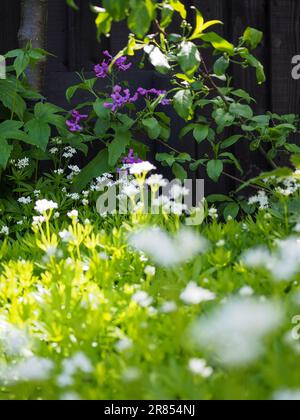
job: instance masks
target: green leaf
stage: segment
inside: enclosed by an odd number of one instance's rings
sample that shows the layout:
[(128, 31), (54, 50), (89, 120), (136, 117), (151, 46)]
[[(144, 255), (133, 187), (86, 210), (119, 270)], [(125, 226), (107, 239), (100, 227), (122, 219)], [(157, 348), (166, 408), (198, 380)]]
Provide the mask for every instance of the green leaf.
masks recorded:
[(179, 136), (180, 140), (181, 139), (191, 132), (197, 125), (198, 124), (190, 124), (186, 125), (183, 129), (181, 129)]
[(112, 22), (112, 18), (108, 12), (105, 9), (97, 7), (91, 8), (98, 13), (95, 21), (97, 29), (97, 37), (99, 41), (101, 34), (107, 35), (110, 33), (111, 29)]
[(214, 73), (219, 76), (223, 76), (226, 72), (230, 64), (230, 60), (226, 57), (224, 56), (222, 56), (215, 62), (214, 67)]
[(223, 162), (220, 160), (210, 160), (207, 165), (207, 173), (209, 177), (209, 178), (216, 182), (218, 181), (223, 171)]
[(295, 144), (285, 144), (285, 149), (290, 152), (292, 153), (296, 153), (296, 154), (300, 153), (300, 147)]
[(171, 67), (166, 56), (163, 54), (159, 48), (153, 45), (146, 45), (144, 49), (145, 52), (149, 55), (149, 59), (151, 63), (156, 69), (159, 72), (163, 74), (167, 74), (171, 68)]
[(241, 135), (234, 135), (230, 137), (223, 141), (221, 145), (221, 149), (225, 149), (230, 147), (237, 143), (243, 136)]
[(187, 179), (187, 173), (183, 166), (176, 162), (172, 167), (172, 171), (175, 177), (180, 180), (182, 181), (186, 179)]
[(137, 37), (142, 38), (148, 33), (152, 22), (155, 16), (155, 6), (152, 0), (130, 0), (130, 5), (131, 11), (128, 20), (128, 27)]
[(179, 47), (179, 51), (177, 55), (178, 62), (183, 72), (189, 76), (190, 77), (192, 77), (197, 70), (198, 70), (201, 60), (200, 54), (196, 45), (191, 42), (189, 42), (185, 41), (181, 43)]
[(210, 27), (217, 24), (222, 24), (222, 22), (218, 20), (214, 20), (206, 22), (204, 22), (204, 19), (200, 11), (196, 8), (194, 6), (194, 9), (196, 9), (196, 26), (194, 31), (190, 39), (191, 40), (195, 39), (200, 38), (203, 32)]
[(232, 202), (232, 199), (229, 197), (225, 195), (221, 194), (212, 194), (214, 195), (210, 195), (207, 197), (207, 201), (210, 203), (223, 202)]
[(93, 178), (100, 176), (105, 173), (110, 171), (110, 167), (108, 163), (108, 150), (104, 149), (91, 161), (86, 165), (78, 176), (74, 179), (73, 184), (73, 188), (72, 188), (74, 192), (81, 192)]
[(166, 153), (157, 153), (156, 156), (156, 160), (159, 162), (166, 163), (168, 167), (169, 165), (170, 167), (174, 164), (176, 160), (174, 156), (174, 155)]
[(229, 42), (217, 34), (213, 32), (209, 32), (211, 33), (202, 34), (200, 38), (206, 42), (211, 43), (214, 48), (218, 51), (224, 52), (229, 54), (230, 55), (234, 55), (234, 45)]
[(29, 65), (30, 61), (30, 58), (28, 54), (22, 50), (20, 50), (20, 52), (16, 58), (13, 64), (16, 72), (17, 77), (19, 78), (20, 76), (26, 69)]
[(26, 123), (25, 127), (28, 133), (28, 143), (36, 146), (42, 150), (45, 151), (47, 147), (50, 137), (51, 133), (50, 126), (46, 123), (40, 120), (36, 119), (32, 119)]
[(251, 119), (253, 116), (253, 112), (251, 108), (247, 105), (242, 104), (238, 103), (232, 103), (229, 109), (231, 114), (236, 115), (234, 116), (241, 117), (247, 119)]
[(231, 126), (235, 119), (235, 117), (231, 114), (222, 108), (219, 108), (213, 112), (213, 119), (214, 117), (216, 123), (218, 126), (218, 133), (222, 132), (223, 131), (225, 127)]
[(78, 10), (78, 6), (76, 5), (75, 0), (66, 0), (67, 4), (71, 7), (76, 10)]
[(8, 144), (7, 140), (0, 135), (0, 168), (5, 169), (6, 167), (12, 151), (13, 150), (13, 146)]
[(251, 27), (248, 27), (245, 31), (242, 39), (250, 48), (251, 49), (255, 49), (261, 42), (263, 38), (263, 32)]
[(159, 123), (154, 117), (150, 117), (142, 120), (142, 124), (145, 128), (149, 137), (149, 138), (153, 140), (158, 138), (160, 135), (161, 131), (161, 127)]
[(169, 3), (172, 8), (181, 15), (182, 19), (186, 19), (187, 17), (187, 13), (186, 9), (184, 5), (181, 1), (177, 0), (169, 0)]
[(229, 217), (231, 217), (235, 220), (238, 215), (240, 208), (238, 204), (233, 202), (233, 203), (228, 204), (225, 208), (223, 213), (225, 221), (227, 221)]
[(103, 0), (103, 6), (115, 21), (119, 21), (123, 20), (126, 16), (126, 11), (128, 8), (129, 4), (129, 0)]
[(253, 101), (254, 102), (256, 101), (245, 91), (241, 89), (238, 89), (231, 92), (232, 94), (233, 95), (243, 99), (249, 103)]
[(108, 146), (108, 153), (109, 157), (108, 162), (110, 167), (115, 167), (116, 164), (122, 155), (123, 156), (125, 153), (126, 149), (129, 145), (131, 140), (131, 136), (130, 132), (126, 131), (117, 131), (113, 140)]
[(198, 124), (197, 125), (194, 129), (193, 134), (198, 144), (199, 144), (207, 138), (209, 133), (209, 127), (208, 125)]
[(93, 103), (93, 108), (98, 118), (105, 120), (110, 120), (111, 112), (111, 110), (107, 108), (104, 107), (104, 103), (108, 102), (108, 100), (98, 99)]
[(188, 120), (192, 118), (193, 112), (192, 107), (193, 103), (193, 99), (192, 92), (189, 90), (179, 90), (174, 97), (173, 101), (174, 107), (179, 116), (180, 116), (186, 120)]
[(23, 116), (26, 109), (26, 104), (22, 97), (17, 93), (15, 84), (9, 80), (0, 80), (0, 102), (13, 113), (17, 115), (21, 121), (23, 118)]
[(225, 157), (229, 159), (229, 160), (233, 162), (233, 163), (240, 172), (241, 173), (243, 173), (243, 170), (238, 160), (232, 153), (228, 152), (223, 152), (225, 153), (220, 154), (220, 157)]

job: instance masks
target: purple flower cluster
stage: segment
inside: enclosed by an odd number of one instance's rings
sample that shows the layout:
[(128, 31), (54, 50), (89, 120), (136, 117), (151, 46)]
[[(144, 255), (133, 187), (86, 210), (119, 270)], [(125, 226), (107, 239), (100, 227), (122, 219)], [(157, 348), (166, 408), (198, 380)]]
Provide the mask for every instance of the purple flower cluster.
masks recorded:
[[(109, 67), (113, 59), (113, 57), (108, 51), (104, 51), (103, 55), (108, 59), (103, 60), (101, 64), (97, 64), (94, 68), (95, 73), (98, 78), (104, 78), (108, 75), (109, 71)], [(127, 57), (123, 56), (117, 59), (114, 64), (117, 68), (118, 70), (122, 71), (126, 71), (131, 68), (132, 64), (133, 63), (127, 63)]]
[[(142, 88), (138, 88), (137, 93), (138, 91), (138, 94), (144, 97), (148, 97), (152, 95), (159, 97), (159, 96), (166, 95), (167, 92), (164, 90), (158, 90), (154, 88), (153, 88), (149, 90)], [(171, 101), (168, 99), (164, 98), (163, 100), (162, 98), (161, 105), (167, 106), (165, 105), (170, 105)]]
[(135, 95), (131, 96), (130, 91), (129, 89), (125, 89), (123, 90), (121, 86), (117, 85), (116, 85), (113, 90), (113, 94), (111, 96), (111, 100), (112, 98), (113, 102), (108, 102), (104, 103), (104, 107), (109, 109), (110, 107), (114, 113), (115, 112), (122, 107), (128, 103), (132, 103), (137, 101), (138, 99), (138, 93), (135, 93)]
[(66, 121), (66, 124), (70, 132), (78, 132), (83, 130), (83, 128), (80, 124), (81, 120), (89, 118), (88, 117), (88, 115), (80, 114), (79, 111), (75, 110), (73, 110), (71, 114), (71, 119)]
[[(140, 96), (148, 98), (152, 95), (159, 97), (159, 96), (166, 95), (167, 92), (162, 90), (152, 89), (149, 90), (139, 87), (132, 97), (128, 88), (123, 90), (121, 86), (117, 85), (113, 88), (113, 93), (111, 96), (112, 102), (108, 102), (104, 103), (104, 107), (110, 109), (114, 112), (121, 108), (128, 103), (133, 103), (138, 100)], [(170, 100), (163, 98), (160, 103), (165, 106), (170, 104)]]
[(137, 163), (139, 163), (144, 162), (134, 154), (134, 150), (132, 149), (130, 149), (128, 154), (127, 156), (123, 158), (122, 163), (125, 165), (131, 165)]

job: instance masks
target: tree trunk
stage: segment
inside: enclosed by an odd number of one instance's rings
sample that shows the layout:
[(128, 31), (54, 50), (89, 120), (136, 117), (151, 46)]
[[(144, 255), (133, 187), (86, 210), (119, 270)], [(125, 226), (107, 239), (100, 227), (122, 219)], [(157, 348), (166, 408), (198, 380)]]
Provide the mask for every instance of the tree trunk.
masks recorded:
[[(24, 48), (30, 41), (33, 48), (46, 48), (48, 8), (48, 0), (21, 0), (21, 21), (18, 34), (19, 46), (20, 48)], [(41, 92), (43, 87), (45, 64), (43, 63), (38, 63), (34, 69), (29, 69), (27, 74), (29, 82), (32, 88)]]

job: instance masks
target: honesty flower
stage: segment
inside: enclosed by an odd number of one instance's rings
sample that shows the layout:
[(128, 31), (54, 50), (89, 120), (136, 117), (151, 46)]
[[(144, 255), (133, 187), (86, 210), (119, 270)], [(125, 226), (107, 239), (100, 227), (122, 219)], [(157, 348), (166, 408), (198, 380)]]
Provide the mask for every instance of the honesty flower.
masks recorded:
[(203, 302), (214, 300), (216, 297), (216, 295), (210, 291), (202, 288), (198, 286), (195, 282), (190, 282), (181, 294), (180, 297), (183, 302), (187, 304), (199, 304)]
[(43, 215), (46, 212), (50, 210), (56, 209), (58, 208), (58, 204), (55, 202), (51, 200), (42, 199), (44, 200), (40, 200), (36, 201), (35, 206), (35, 211)]
[(80, 112), (76, 110), (73, 110), (71, 113), (71, 118), (65, 122), (70, 132), (79, 132), (83, 130), (83, 128), (80, 124), (81, 120), (89, 118), (88, 117), (88, 115), (86, 115), (80, 114)]
[(129, 239), (129, 244), (134, 248), (145, 254), (147, 254), (158, 264), (165, 266), (170, 266), (179, 264), (191, 259), (199, 253), (203, 253), (207, 248), (207, 241), (196, 234), (192, 231), (185, 229), (181, 230), (175, 237), (171, 237), (165, 232), (158, 228), (150, 228), (138, 231), (131, 235)]
[(246, 365), (256, 360), (264, 352), (263, 339), (279, 327), (283, 317), (283, 313), (281, 307), (272, 302), (261, 302), (251, 298), (249, 299), (235, 299), (228, 302), (208, 316), (203, 316), (200, 320), (195, 323), (191, 330), (192, 338), (201, 348), (205, 348), (211, 352), (213, 350), (217, 361), (225, 365), (234, 366), (241, 366)]

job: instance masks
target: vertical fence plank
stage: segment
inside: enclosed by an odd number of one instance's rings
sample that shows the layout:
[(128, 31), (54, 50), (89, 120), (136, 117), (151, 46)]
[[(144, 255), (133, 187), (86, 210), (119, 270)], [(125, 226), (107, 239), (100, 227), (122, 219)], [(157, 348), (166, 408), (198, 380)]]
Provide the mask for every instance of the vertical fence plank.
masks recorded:
[[(264, 33), (264, 38), (263, 42), (253, 53), (263, 64), (265, 68), (267, 79), (266, 84), (258, 85), (254, 68), (244, 69), (237, 65), (233, 65), (231, 71), (233, 75), (233, 85), (237, 88), (241, 88), (247, 91), (256, 100), (256, 104), (252, 104), (255, 113), (259, 115), (264, 113), (270, 109), (270, 86), (271, 82), (269, 66), (269, 59), (270, 39), (268, 19), (268, 9), (267, 4), (270, 0), (246, 0), (242, 1), (236, 0), (231, 0), (232, 5), (230, 21), (231, 21), (232, 38), (235, 44), (248, 26), (256, 28)], [(246, 140), (241, 140), (234, 149), (236, 155), (241, 161), (246, 177), (256, 176), (261, 169), (266, 168), (267, 162), (258, 152), (250, 152), (249, 147)]]
[(269, 4), (269, 14), (271, 35), (271, 43), (270, 54), (272, 90), (272, 107), (274, 112), (281, 113), (300, 113), (299, 101), (300, 93), (300, 82), (292, 79), (291, 74), (291, 61), (293, 56), (300, 54), (300, 2), (296, 0), (272, 0)]
[[(219, 25), (212, 28), (216, 32), (227, 39), (231, 40), (231, 36), (230, 27), (231, 29), (230, 16), (231, 6), (229, 1), (219, 0), (212, 0), (204, 2), (200, 0), (194, 0), (192, 4), (201, 11), (204, 17), (205, 21), (216, 19), (222, 21), (225, 25)], [(231, 191), (234, 187), (234, 182), (230, 179), (224, 176), (219, 181), (217, 185), (207, 177), (205, 168), (199, 168), (198, 177), (205, 179), (205, 189), (206, 193), (223, 193), (226, 191)], [(203, 158), (205, 154), (209, 154), (209, 158), (213, 158), (210, 145), (203, 143), (201, 145), (197, 145), (197, 158), (199, 159)], [(202, 53), (208, 67), (211, 71), (214, 61), (214, 57), (212, 57), (208, 49), (208, 53), (204, 50)]]

